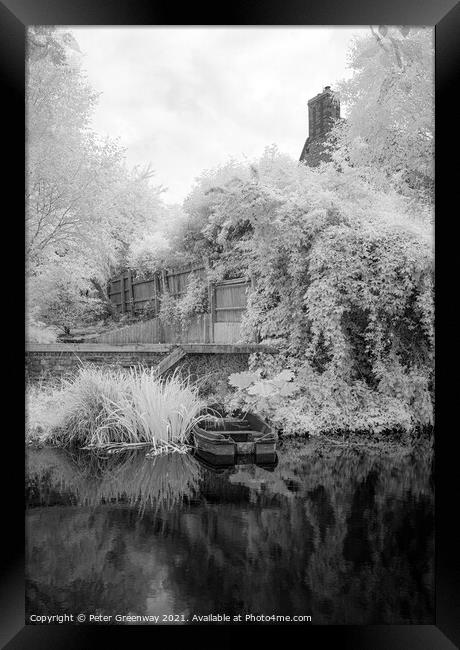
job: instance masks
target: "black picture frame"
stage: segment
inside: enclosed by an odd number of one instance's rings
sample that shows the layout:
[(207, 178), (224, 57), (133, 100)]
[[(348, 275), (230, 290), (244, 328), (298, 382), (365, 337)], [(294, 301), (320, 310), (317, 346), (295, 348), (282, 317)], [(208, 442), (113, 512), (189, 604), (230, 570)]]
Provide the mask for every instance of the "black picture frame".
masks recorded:
[[(460, 5), (454, 0), (389, 0), (385, 3), (331, 0), (312, 3), (307, 0), (262, 3), (249, 0), (238, 0), (224, 7), (189, 4), (180, 9), (171, 3), (136, 0), (92, 0), (4, 0), (0, 5), (0, 65), (4, 107), (3, 134), (7, 142), (3, 158), (8, 162), (3, 192), (11, 195), (11, 207), (3, 218), (16, 227), (16, 236), (3, 242), (17, 246), (14, 264), (16, 278), (24, 250), (23, 204), (24, 188), (24, 64), (25, 30), (31, 24), (70, 25), (347, 25), (388, 24), (435, 26), (436, 54), (436, 281), (437, 346), (436, 351), (437, 402), (436, 407), (436, 624), (423, 626), (317, 626), (309, 624), (294, 631), (300, 632), (303, 643), (331, 643), (341, 648), (421, 650), (450, 649), (460, 644), (460, 576), (458, 555), (460, 540), (455, 524), (457, 519), (456, 480), (456, 455), (452, 447), (456, 434), (448, 419), (455, 404), (455, 383), (446, 377), (449, 341), (455, 341), (455, 324), (449, 294), (449, 279), (456, 276), (453, 270), (455, 238), (446, 236), (447, 227), (454, 222), (457, 165), (452, 164), (450, 153), (457, 151), (458, 128), (455, 124), (456, 110), (453, 95), (459, 68)], [(14, 470), (6, 480), (4, 495), (7, 511), (3, 516), (5, 549), (2, 555), (2, 577), (0, 597), (0, 641), (8, 650), (63, 648), (68, 650), (101, 646), (115, 632), (120, 642), (126, 642), (125, 634), (149, 634), (149, 642), (158, 641), (159, 629), (140, 626), (113, 628), (65, 625), (33, 626), (24, 624), (24, 523), (23, 512), (24, 444), (17, 414), (23, 412), (23, 372), (17, 353), (24, 341), (24, 296), (18, 279), (10, 306), (18, 322), (17, 328), (9, 328), (3, 354), (10, 385), (20, 397), (15, 410), (7, 397), (4, 411), (13, 411), (14, 426), (5, 427), (5, 465)], [(284, 638), (286, 626), (225, 629), (215, 626), (211, 631), (229, 641), (237, 630), (268, 633), (273, 641)], [(210, 627), (187, 627), (187, 641), (201, 639)], [(166, 627), (160, 633), (176, 636), (180, 628)]]

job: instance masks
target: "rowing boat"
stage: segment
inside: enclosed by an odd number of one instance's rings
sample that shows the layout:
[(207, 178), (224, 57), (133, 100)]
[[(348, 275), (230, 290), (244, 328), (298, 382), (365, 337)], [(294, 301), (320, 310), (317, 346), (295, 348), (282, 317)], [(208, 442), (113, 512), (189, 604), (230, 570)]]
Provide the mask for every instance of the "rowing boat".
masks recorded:
[(198, 450), (214, 456), (232, 457), (254, 455), (256, 459), (276, 454), (277, 435), (273, 430), (261, 417), (254, 413), (237, 411), (232, 417), (222, 415), (214, 409), (209, 409), (193, 430), (193, 434), (195, 445)]

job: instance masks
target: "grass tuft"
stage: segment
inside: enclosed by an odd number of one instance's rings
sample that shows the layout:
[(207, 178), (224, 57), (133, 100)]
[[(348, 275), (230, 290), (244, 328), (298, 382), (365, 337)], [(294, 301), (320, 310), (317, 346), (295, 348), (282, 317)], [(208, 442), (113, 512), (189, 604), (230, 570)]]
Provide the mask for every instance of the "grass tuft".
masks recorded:
[(167, 378), (156, 378), (155, 369), (138, 368), (129, 370), (103, 369), (93, 366), (83, 366), (72, 380), (64, 380), (60, 388), (30, 387), (28, 395), (28, 441), (36, 441), (38, 428), (41, 442), (76, 447), (102, 447), (112, 444), (150, 444), (154, 453), (177, 450), (184, 444), (193, 425), (202, 418), (200, 414), (205, 404), (199, 396), (197, 384), (181, 377), (177, 371)]

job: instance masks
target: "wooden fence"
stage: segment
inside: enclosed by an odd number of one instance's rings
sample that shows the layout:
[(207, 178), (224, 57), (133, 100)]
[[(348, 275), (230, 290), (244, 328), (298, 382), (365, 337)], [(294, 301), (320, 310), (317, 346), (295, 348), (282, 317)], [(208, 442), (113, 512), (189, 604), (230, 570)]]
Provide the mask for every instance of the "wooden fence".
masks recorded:
[(185, 293), (190, 275), (203, 279), (205, 275), (205, 266), (188, 266), (172, 271), (163, 271), (153, 274), (150, 279), (136, 278), (131, 272), (127, 271), (109, 282), (108, 293), (111, 300), (119, 313), (127, 313), (138, 314), (148, 305), (153, 316), (157, 316), (159, 312), (161, 295), (167, 291), (176, 299)]
[(192, 318), (185, 329), (164, 323), (159, 319), (161, 298), (166, 291), (176, 298), (180, 298), (186, 291), (188, 282), (192, 274), (196, 277), (205, 279), (205, 267), (191, 266), (157, 273), (148, 279), (137, 279), (128, 271), (109, 283), (109, 296), (119, 313), (139, 314), (145, 306), (149, 307), (149, 319), (99, 336), (97, 342), (118, 345), (138, 343), (201, 343), (234, 344), (241, 340), (241, 322), (243, 313), (247, 305), (247, 296), (250, 283), (241, 278), (208, 284), (208, 293), (209, 311)]

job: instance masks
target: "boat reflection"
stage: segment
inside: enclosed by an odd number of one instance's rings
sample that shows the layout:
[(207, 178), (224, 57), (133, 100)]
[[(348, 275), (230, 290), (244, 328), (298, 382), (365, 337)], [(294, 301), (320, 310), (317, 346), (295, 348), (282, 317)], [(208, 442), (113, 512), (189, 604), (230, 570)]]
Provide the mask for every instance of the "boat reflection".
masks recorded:
[(243, 467), (246, 469), (253, 465), (264, 469), (267, 471), (274, 471), (278, 463), (278, 457), (276, 452), (262, 455), (258, 455), (256, 460), (255, 455), (238, 456), (235, 462), (235, 455), (222, 456), (218, 456), (196, 448), (193, 453), (193, 457), (197, 460), (199, 464), (207, 470), (216, 473), (223, 473)]

